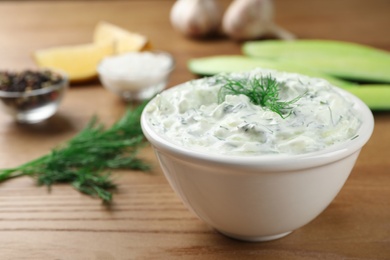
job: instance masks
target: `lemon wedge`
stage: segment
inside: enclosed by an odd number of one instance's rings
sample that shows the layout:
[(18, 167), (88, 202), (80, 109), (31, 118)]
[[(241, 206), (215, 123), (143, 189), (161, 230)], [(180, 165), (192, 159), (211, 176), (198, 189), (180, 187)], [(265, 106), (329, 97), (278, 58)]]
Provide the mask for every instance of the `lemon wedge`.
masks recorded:
[(115, 49), (115, 54), (121, 54), (127, 52), (144, 51), (142, 50), (150, 49), (150, 43), (147, 37), (141, 34), (129, 31), (117, 26), (110, 23), (104, 21), (100, 21), (96, 26), (94, 31), (93, 38), (93, 42), (96, 44), (106, 44), (109, 42), (114, 43)]
[(106, 43), (96, 44), (95, 43), (66, 46), (61, 46), (38, 50), (33, 53), (33, 57), (38, 66), (41, 67), (57, 69), (61, 70), (68, 74), (69, 80), (72, 82), (79, 82), (94, 79), (97, 75), (97, 65), (106, 56), (114, 54), (114, 47), (111, 41)]
[(39, 67), (58, 69), (63, 71), (68, 74), (70, 82), (80, 82), (90, 80), (97, 77), (97, 67), (99, 63), (103, 58), (111, 55), (120, 54), (127, 52), (135, 52), (150, 49), (150, 42), (146, 36), (126, 30), (122, 28), (107, 22), (101, 21), (96, 26), (94, 30), (92, 43), (76, 45), (54, 47), (35, 51), (32, 56)]

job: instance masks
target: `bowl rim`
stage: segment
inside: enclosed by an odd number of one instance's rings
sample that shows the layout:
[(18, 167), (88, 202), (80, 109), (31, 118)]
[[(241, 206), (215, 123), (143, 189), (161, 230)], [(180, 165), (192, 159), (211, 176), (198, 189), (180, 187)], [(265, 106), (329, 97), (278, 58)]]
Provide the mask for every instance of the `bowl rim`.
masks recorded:
[(145, 50), (147, 51), (135, 52), (127, 52), (108, 56), (102, 59), (97, 66), (97, 72), (100, 78), (101, 77), (106, 77), (111, 79), (122, 80), (132, 80), (137, 79), (148, 78), (151, 76), (149, 75), (145, 75), (141, 77), (138, 75), (135, 76), (131, 74), (121, 75), (115, 74), (117, 75), (112, 75), (112, 73), (107, 72), (107, 68), (104, 67), (104, 63), (108, 60), (113, 58), (117, 58), (121, 56), (132, 55), (130, 54), (137, 55), (142, 55), (146, 53), (156, 54), (159, 55), (163, 55), (169, 58), (170, 62), (171, 63), (169, 67), (165, 69), (162, 69), (160, 74), (164, 74), (164, 76), (168, 75), (175, 69), (176, 65), (176, 61), (172, 54), (166, 51), (158, 50)]
[(66, 73), (58, 70), (54, 70), (49, 68), (44, 68), (37, 70), (33, 70), (36, 72), (44, 71), (45, 70), (49, 70), (60, 75), (61, 77), (61, 81), (55, 84), (53, 84), (47, 87), (28, 91), (26, 92), (16, 92), (0, 90), (0, 98), (12, 98), (27, 97), (36, 96), (49, 93), (53, 91), (53, 90), (57, 90), (62, 88), (66, 88), (68, 85), (68, 77)]
[[(243, 169), (262, 169), (270, 171), (290, 171), (319, 166), (340, 160), (353, 154), (360, 151), (363, 146), (369, 141), (374, 129), (374, 118), (372, 112), (364, 102), (354, 95), (338, 87), (333, 86), (341, 95), (346, 96), (354, 102), (355, 109), (360, 112), (362, 123), (355, 136), (357, 137), (328, 147), (318, 151), (308, 153), (293, 155), (284, 154), (260, 155), (221, 155), (213, 153), (202, 153), (201, 151), (187, 148), (171, 142), (153, 130), (148, 121), (147, 107), (155, 100), (152, 98), (145, 107), (141, 116), (141, 125), (144, 135), (156, 150), (162, 152), (166, 152), (170, 155), (182, 160), (186, 160), (197, 164), (226, 166)], [(171, 91), (174, 87), (166, 91)]]

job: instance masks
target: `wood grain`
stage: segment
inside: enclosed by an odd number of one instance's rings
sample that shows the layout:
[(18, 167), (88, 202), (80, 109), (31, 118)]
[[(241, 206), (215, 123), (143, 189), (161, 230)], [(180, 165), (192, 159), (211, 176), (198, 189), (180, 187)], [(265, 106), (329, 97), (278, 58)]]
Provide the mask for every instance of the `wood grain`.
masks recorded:
[[(375, 112), (376, 125), (372, 138), (363, 150), (347, 183), (331, 205), (317, 218), (306, 226), (279, 240), (263, 243), (244, 243), (224, 237), (207, 226), (186, 209), (170, 188), (159, 167), (150, 147), (145, 147), (140, 156), (154, 165), (150, 173), (120, 171), (114, 172), (119, 188), (110, 207), (103, 205), (99, 201), (80, 194), (67, 185), (54, 185), (50, 192), (44, 187), (37, 187), (32, 179), (25, 177), (0, 184), (0, 259), (210, 259), (390, 259), (390, 112)], [(85, 43), (92, 41), (93, 28), (99, 20), (105, 20), (134, 31), (147, 35), (152, 41), (154, 48), (171, 52), (175, 57), (177, 64), (169, 85), (173, 85), (195, 78), (185, 67), (189, 58), (219, 54), (240, 54), (240, 43), (221, 37), (204, 40), (187, 39), (173, 30), (169, 22), (169, 11), (174, 1), (133, 0), (129, 1), (0, 1), (0, 70), (13, 70), (36, 67), (30, 55), (35, 50), (52, 46)], [(92, 115), (98, 115), (108, 126), (120, 117), (127, 105), (103, 88), (97, 81), (71, 87), (58, 113), (46, 122), (30, 126), (17, 125), (6, 115), (0, 114), (0, 168), (16, 166), (46, 153), (55, 146), (68, 140), (85, 126)], [(348, 0), (342, 1), (276, 0), (275, 22), (302, 37), (342, 40), (360, 43), (390, 51), (390, 2), (386, 0)], [(226, 7), (231, 1), (220, 1)]]

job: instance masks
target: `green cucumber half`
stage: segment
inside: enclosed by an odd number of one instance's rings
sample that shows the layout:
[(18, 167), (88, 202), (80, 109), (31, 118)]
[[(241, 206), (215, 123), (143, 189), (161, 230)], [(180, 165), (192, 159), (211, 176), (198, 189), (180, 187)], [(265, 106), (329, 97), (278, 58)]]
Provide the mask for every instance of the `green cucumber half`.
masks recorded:
[(381, 84), (373, 85), (359, 85), (338, 79), (328, 75), (303, 66), (297, 65), (282, 61), (270, 60), (265, 60), (238, 55), (234, 56), (227, 55), (225, 56), (214, 56), (192, 59), (188, 63), (188, 67), (191, 72), (198, 75), (209, 76), (224, 72), (228, 73), (233, 72), (247, 71), (259, 67), (273, 69), (281, 71), (292, 72), (302, 74), (313, 77), (322, 78), (327, 80), (332, 84), (348, 91), (360, 98), (364, 102), (373, 110), (390, 110), (390, 85)]
[(336, 78), (300, 65), (292, 64), (286, 61), (281, 61), (261, 59), (237, 55), (227, 55), (225, 56), (214, 56), (192, 59), (188, 63), (188, 67), (191, 72), (198, 75), (213, 75), (224, 72), (228, 73), (231, 72), (238, 72), (251, 70), (257, 68), (271, 69), (302, 74), (313, 77), (325, 79), (334, 85), (341, 87), (346, 87), (355, 85), (355, 84), (345, 81)]
[(390, 53), (386, 51), (354, 43), (326, 40), (300, 40), (292, 41), (267, 40), (263, 41), (253, 41), (244, 43), (242, 49), (244, 54), (248, 56), (281, 61), (287, 61), (292, 64), (305, 66), (322, 72), (331, 75), (350, 80), (359, 81), (382, 82), (390, 83)]
[(390, 85), (382, 84), (372, 84), (368, 85), (362, 85), (343, 88), (358, 97), (372, 110), (390, 110)]

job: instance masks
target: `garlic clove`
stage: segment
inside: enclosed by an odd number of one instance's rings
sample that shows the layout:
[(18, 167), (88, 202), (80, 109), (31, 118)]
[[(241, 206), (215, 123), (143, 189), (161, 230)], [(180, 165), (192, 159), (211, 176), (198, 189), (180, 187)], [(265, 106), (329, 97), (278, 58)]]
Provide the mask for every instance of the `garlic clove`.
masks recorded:
[(201, 37), (209, 35), (218, 31), (222, 20), (222, 10), (218, 3), (214, 0), (177, 0), (174, 4), (171, 10), (170, 15), (170, 20), (173, 27), (180, 32), (185, 35), (191, 37)]
[(287, 40), (295, 40), (296, 38), (296, 36), (290, 32), (274, 23), (270, 23), (269, 26), (269, 33), (273, 34), (276, 37), (280, 39)]
[(223, 17), (222, 24), (223, 32), (233, 39), (240, 40), (244, 40), (255, 39), (265, 35), (266, 34), (272, 34), (281, 39), (290, 40), (295, 38), (295, 36), (287, 31), (276, 25), (273, 21), (274, 8), (271, 0), (234, 0), (229, 6)]

